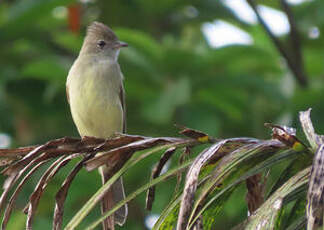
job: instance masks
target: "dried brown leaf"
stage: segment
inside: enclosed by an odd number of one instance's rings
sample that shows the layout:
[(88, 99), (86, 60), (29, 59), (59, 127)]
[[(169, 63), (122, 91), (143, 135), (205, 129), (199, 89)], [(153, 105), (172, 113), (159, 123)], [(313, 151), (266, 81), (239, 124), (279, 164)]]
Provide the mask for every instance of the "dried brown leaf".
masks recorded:
[[(43, 153), (47, 153), (45, 158), (54, 158), (61, 155), (66, 155), (76, 153), (81, 151), (79, 150), (87, 150), (83, 152), (88, 152), (92, 150), (94, 146), (87, 146), (87, 145), (91, 144), (93, 145), (94, 139), (98, 140), (94, 144), (98, 144), (99, 140), (101, 144), (104, 140), (103, 139), (93, 138), (86, 141), (81, 140), (76, 138), (66, 137), (62, 138), (49, 141), (43, 145), (37, 146), (33, 149), (21, 159), (15, 162), (8, 167), (4, 169), (1, 173), (5, 175), (9, 175), (15, 173), (21, 169), (27, 164), (37, 157), (39, 155)], [(30, 147), (26, 147), (30, 149)]]
[(122, 134), (109, 139), (93, 138), (95, 137), (72, 138), (66, 137), (49, 141), (42, 145), (30, 146), (14, 149), (0, 149), (0, 165), (7, 166), (1, 173), (8, 176), (3, 186), (4, 190), (0, 198), (0, 209), (3, 210), (8, 195), (11, 189), (25, 172), (28, 172), (19, 184), (8, 202), (2, 225), (4, 229), (8, 222), (12, 210), (18, 195), (24, 185), (35, 171), (42, 165), (52, 159), (58, 158), (45, 172), (42, 176), (34, 191), (30, 196), (30, 200), (25, 211), (28, 212), (27, 223), (27, 229), (31, 228), (34, 215), (39, 201), (50, 179), (58, 172), (60, 168), (67, 164), (72, 157), (85, 153), (86, 158), (76, 168), (64, 182), (58, 194), (56, 211), (54, 223), (57, 229), (61, 228), (63, 211), (64, 200), (62, 196), (67, 194), (67, 190), (75, 175), (83, 166), (84, 161), (92, 162), (91, 159), (97, 153), (106, 152), (108, 156), (103, 157), (106, 159), (99, 159), (99, 166), (107, 162), (111, 162), (107, 165), (111, 168), (110, 175), (114, 174), (132, 155), (136, 151), (156, 146), (161, 144), (174, 143), (188, 141), (180, 138), (153, 138)]
[(262, 174), (256, 174), (256, 175), (249, 177), (246, 181), (247, 192), (246, 199), (248, 206), (249, 213), (251, 214), (261, 206), (264, 201), (264, 189), (265, 185), (262, 180)]
[(176, 125), (177, 127), (181, 129), (181, 131), (179, 133), (187, 137), (195, 139), (201, 142), (206, 142), (210, 141), (210, 139), (208, 135), (200, 131), (189, 128), (184, 126), (178, 125)]
[(43, 191), (43, 186), (46, 182), (53, 169), (66, 157), (64, 156), (62, 156), (54, 162), (45, 172), (40, 179), (29, 199), (30, 200), (24, 210), (25, 213), (28, 212), (27, 215), (26, 229), (32, 229), (32, 226), (33, 218), (41, 196)]
[(4, 190), (0, 198), (0, 210), (2, 210), (4, 203), (5, 205), (6, 198), (11, 188), (19, 179), (23, 173), (27, 171), (32, 165), (36, 164), (45, 160), (45, 154), (41, 154), (43, 155), (38, 156), (34, 159), (27, 165), (21, 170), (19, 172), (15, 172), (10, 175), (5, 181), (3, 186)]
[(315, 150), (317, 149), (319, 145), (324, 144), (324, 136), (316, 134), (310, 117), (311, 109), (311, 108), (306, 111), (303, 111), (299, 112), (299, 116), (300, 122), (302, 126), (304, 132), (307, 138), (307, 139), (311, 146), (313, 150)]
[(13, 163), (14, 161), (20, 159), (18, 158), (13, 159), (15, 158), (2, 158), (4, 159), (0, 159), (0, 167), (8, 166), (9, 165)]
[[(172, 147), (168, 149), (167, 149), (156, 166), (153, 168), (151, 176), (151, 180), (152, 180), (158, 177), (167, 161), (171, 158), (174, 153), (176, 149), (176, 147)], [(146, 209), (150, 211), (152, 208), (155, 196), (155, 186), (153, 186), (149, 188), (147, 192), (146, 203)]]
[(4, 190), (1, 195), (0, 200), (0, 210), (3, 210), (3, 207), (7, 198), (9, 192), (11, 188), (14, 184), (16, 180), (17, 176), (18, 175), (14, 175), (10, 176), (10, 177), (6, 179), (7, 183), (7, 184), (4, 188)]
[(201, 214), (198, 219), (196, 221), (192, 228), (192, 230), (201, 230), (205, 229), (203, 227), (203, 217)]
[[(225, 156), (219, 162), (209, 178), (210, 183), (208, 185), (199, 195), (197, 202), (197, 206), (195, 208), (195, 213), (198, 213), (202, 207), (211, 191), (212, 191), (220, 185), (221, 185), (225, 175), (230, 171), (232, 167), (228, 167), (231, 165), (236, 164), (235, 162), (240, 161), (247, 158), (243, 157), (249, 152), (256, 152), (271, 153), (279, 148), (286, 147), (281, 142), (277, 140), (261, 141), (260, 140), (255, 143), (254, 144), (255, 138), (253, 142), (251, 139), (251, 142), (238, 148)], [(227, 139), (228, 142), (224, 145), (228, 144), (236, 139), (232, 139)], [(215, 155), (221, 154), (222, 147)], [(232, 159), (236, 159), (234, 162)]]
[(71, 184), (78, 172), (82, 169), (84, 162), (91, 158), (92, 157), (88, 155), (77, 164), (76, 165), (72, 170), (64, 181), (61, 187), (57, 193), (55, 199), (56, 200), (54, 213), (53, 222), (53, 228), (54, 230), (58, 230), (62, 229), (63, 216), (64, 210), (64, 205), (67, 195), (69, 189)]
[(38, 147), (40, 146), (36, 145), (35, 146), (19, 147), (21, 148), (11, 149), (0, 149), (0, 157), (7, 157), (14, 158), (21, 157), (26, 155), (33, 150)]
[(306, 147), (296, 136), (296, 130), (293, 128), (285, 126), (276, 125), (268, 123), (264, 123), (266, 127), (270, 127), (272, 130), (272, 138), (280, 141), (286, 145), (292, 148), (297, 150), (300, 149), (306, 149)]
[(40, 167), (44, 164), (48, 162), (50, 160), (44, 160), (46, 161), (42, 161), (35, 165), (25, 176), (18, 185), (16, 189), (9, 200), (9, 201), (5, 210), (5, 211), (2, 223), (2, 228), (3, 230), (6, 229), (7, 224), (10, 218), (11, 213), (16, 200), (23, 186), (33, 173)]
[[(80, 156), (80, 154), (72, 154), (74, 155), (66, 156), (62, 156), (55, 161), (45, 172), (40, 179), (33, 193), (31, 194), (29, 204), (26, 206), (28, 207), (28, 211), (26, 227), (27, 229), (32, 228), (32, 224), (34, 215), (36, 211), (39, 201), (48, 183), (56, 174), (59, 170), (63, 167), (72, 159), (76, 157)], [(27, 208), (25, 208), (24, 212), (26, 212)]]
[(307, 203), (306, 212), (308, 221), (307, 225), (307, 229), (311, 230), (316, 229), (323, 225), (324, 207), (324, 144), (321, 144), (318, 149), (316, 153), (314, 158), (309, 182), (309, 186), (307, 196)]
[[(183, 164), (190, 154), (191, 152), (191, 148), (189, 146), (185, 146), (187, 147), (184, 147), (183, 153), (181, 154), (179, 158), (178, 165), (179, 165)], [(174, 192), (175, 194), (179, 191), (182, 179), (182, 173), (184, 172), (178, 172), (177, 175), (177, 181), (176, 186)]]
[(229, 140), (223, 140), (207, 148), (197, 156), (195, 160), (189, 170), (186, 177), (186, 181), (180, 206), (180, 210), (179, 212), (177, 226), (177, 230), (182, 230), (186, 229), (188, 222), (190, 214), (194, 201), (194, 195), (197, 188), (198, 181), (198, 177), (201, 169), (204, 164), (209, 161), (209, 159)]
[(230, 153), (246, 144), (253, 144), (259, 142), (259, 140), (252, 138), (232, 138), (227, 140), (229, 141), (223, 145), (217, 152), (217, 154), (213, 155), (208, 162), (208, 164), (213, 164), (220, 160), (221, 159), (229, 153)]
[(106, 140), (104, 143), (95, 148), (96, 151), (105, 151), (119, 147), (138, 141), (146, 139), (146, 137), (136, 135), (132, 135), (120, 134), (120, 135), (111, 139)]
[(22, 167), (30, 162), (43, 152), (50, 148), (48, 144), (46, 144), (37, 147), (30, 152), (20, 160), (11, 165), (1, 172), (2, 174), (9, 175), (17, 173)]
[(101, 166), (105, 164), (112, 169), (114, 168), (116, 169), (112, 171), (114, 171), (126, 162), (132, 155), (135, 151), (138, 151), (153, 147), (162, 144), (170, 143), (178, 141), (178, 142), (183, 141), (183, 139), (175, 138), (148, 138), (146, 139), (134, 142), (131, 143), (111, 150), (107, 152), (103, 152), (99, 155), (85, 162), (86, 168), (89, 171), (96, 169)]

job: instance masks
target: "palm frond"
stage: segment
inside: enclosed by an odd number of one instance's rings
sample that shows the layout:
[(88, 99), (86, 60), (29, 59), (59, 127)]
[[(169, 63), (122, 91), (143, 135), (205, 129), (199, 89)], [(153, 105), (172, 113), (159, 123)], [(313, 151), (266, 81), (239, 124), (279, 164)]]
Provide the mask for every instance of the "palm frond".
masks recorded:
[[(73, 181), (82, 168), (91, 171), (109, 162), (109, 166), (111, 178), (87, 201), (67, 224), (64, 229), (75, 229), (83, 221), (99, 202), (110, 187), (117, 179), (129, 170), (150, 156), (160, 154), (161, 158), (153, 169), (150, 181), (141, 186), (87, 227), (87, 229), (94, 229), (107, 217), (142, 193), (148, 190), (147, 201), (147, 210), (152, 209), (154, 198), (160, 194), (155, 191), (155, 186), (172, 177), (176, 177), (178, 182), (172, 199), (162, 212), (153, 229), (166, 229), (177, 228), (177, 230), (200, 229), (212, 229), (215, 225), (215, 219), (220, 214), (231, 195), (246, 181), (248, 194), (246, 201), (249, 208), (248, 218), (234, 229), (299, 229), (304, 226), (306, 220), (304, 215), (307, 185), (309, 180), (307, 212), (309, 230), (322, 224), (323, 210), (321, 206), (323, 199), (323, 186), (317, 182), (322, 181), (322, 163), (323, 151), (322, 136), (316, 134), (310, 120), (310, 110), (300, 113), (300, 118), (304, 132), (310, 144), (310, 148), (297, 137), (294, 129), (288, 127), (269, 124), (265, 124), (272, 129), (272, 138), (268, 140), (261, 140), (253, 138), (239, 138), (217, 139), (197, 130), (182, 127), (180, 132), (185, 138), (163, 137), (153, 137), (125, 135), (118, 135), (107, 140), (89, 137), (83, 139), (69, 138), (63, 138), (50, 141), (42, 145), (14, 149), (0, 150), (0, 158), (4, 168), (1, 172), (8, 177), (3, 184), (4, 190), (0, 198), (0, 204), (1, 210), (5, 210), (3, 217), (2, 228), (5, 229), (16, 200), (24, 184), (30, 180), (35, 172), (48, 163), (48, 165), (31, 195), (24, 210), (27, 215), (27, 228), (32, 229), (38, 204), (48, 184), (63, 167), (72, 162), (76, 158), (80, 159), (64, 180), (55, 197), (56, 201), (53, 222), (53, 229), (62, 229), (65, 201)], [(262, 178), (271, 174), (272, 167), (285, 161), (287, 166), (281, 173), (278, 179), (270, 183)], [(178, 156), (179, 163), (161, 175), (162, 168), (168, 160)], [(181, 186), (180, 179), (187, 168), (186, 179)], [(312, 169), (310, 171), (314, 147), (316, 152)], [(203, 151), (198, 151), (197, 146), (205, 147)], [(175, 154), (181, 150), (183, 154)], [(290, 209), (288, 204), (293, 204)]]

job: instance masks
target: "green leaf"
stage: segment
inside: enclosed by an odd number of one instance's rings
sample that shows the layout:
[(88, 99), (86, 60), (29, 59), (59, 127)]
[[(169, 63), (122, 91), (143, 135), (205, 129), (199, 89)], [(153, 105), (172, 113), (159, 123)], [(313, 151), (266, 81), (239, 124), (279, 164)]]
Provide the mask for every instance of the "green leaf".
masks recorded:
[(67, 32), (63, 33), (53, 33), (54, 40), (57, 44), (70, 51), (76, 54), (80, 51), (82, 45), (83, 39), (81, 36), (78, 36), (70, 32)]
[[(211, 203), (208, 208), (206, 208), (202, 215), (203, 215), (203, 227), (206, 229), (213, 229), (214, 226), (215, 228), (215, 217), (223, 210), (224, 206), (228, 200), (232, 193), (237, 187), (238, 186), (232, 186), (219, 196), (218, 199)], [(210, 194), (210, 196), (213, 196), (213, 194)]]
[(322, 139), (324, 139), (324, 138), (316, 134), (311, 120), (310, 117), (311, 108), (306, 111), (304, 111), (300, 112), (300, 116), (299, 114), (301, 124), (303, 128), (304, 133), (306, 136), (314, 152), (318, 147), (320, 147), (318, 146), (324, 142)]
[[(95, 221), (90, 225), (86, 228), (90, 230), (95, 228), (97, 226), (106, 218), (111, 215), (121, 207), (125, 204), (133, 199), (138, 195), (143, 192), (144, 192), (149, 188), (163, 181), (181, 171), (187, 167), (192, 164), (192, 161), (188, 161), (178, 166), (173, 169), (172, 169), (160, 176), (152, 180), (148, 183), (142, 186), (138, 189), (129, 195), (122, 201), (117, 204), (110, 210), (104, 214), (99, 219)], [(110, 179), (107, 183), (111, 180), (112, 179)], [(67, 228), (65, 229), (69, 229), (71, 228)]]
[(177, 220), (179, 210), (180, 206), (180, 202), (182, 197), (180, 193), (165, 207), (161, 214), (159, 218), (152, 229), (152, 230), (156, 230), (160, 229), (163, 230), (172, 229), (175, 224)]
[(306, 197), (306, 194), (304, 194), (301, 198), (297, 199), (294, 205), (290, 211), (289, 215), (286, 219), (284, 223), (285, 225), (282, 226), (283, 229), (288, 229), (289, 227), (288, 225), (292, 223), (298, 222), (300, 218), (305, 218)]
[[(23, 69), (22, 70), (22, 76), (24, 77), (39, 78), (37, 79), (47, 80), (51, 82), (55, 82), (64, 85), (68, 71), (68, 69), (64, 66), (62, 64), (58, 58), (54, 56), (50, 56), (43, 59), (38, 59), (25, 65)], [(48, 71), (51, 70), (53, 71)]]
[(307, 185), (310, 174), (310, 168), (307, 168), (296, 175), (289, 180), (272, 195), (249, 219), (248, 223), (245, 229), (248, 230), (253, 230), (258, 229), (263, 230), (268, 230), (277, 229), (276, 227), (278, 219), (277, 218), (282, 206), (286, 199), (291, 199), (296, 194), (296, 190), (300, 189), (305, 190)]
[[(259, 160), (264, 158), (265, 157), (270, 157), (269, 150), (275, 145), (279, 143), (275, 141), (260, 141), (253, 144), (248, 144), (239, 148), (225, 156), (220, 162), (212, 174), (210, 179), (204, 186), (201, 193), (196, 200), (187, 225), (193, 224), (200, 214), (196, 214), (197, 210), (203, 203), (208, 195), (217, 185), (222, 184), (225, 188), (230, 182), (230, 178), (236, 178), (243, 173), (249, 169), (252, 165), (256, 164), (257, 156), (259, 156)], [(253, 156), (255, 160), (253, 162)], [(245, 160), (245, 166), (243, 163)], [(261, 159), (261, 155), (263, 156)]]
[(183, 105), (189, 101), (191, 94), (191, 87), (190, 82), (188, 78), (181, 78), (176, 81), (168, 83), (165, 89), (160, 96), (157, 102), (155, 102), (147, 106), (144, 111), (144, 114), (147, 119), (157, 124), (165, 124), (170, 121), (175, 111), (178, 106)]
[[(79, 225), (81, 221), (85, 218), (98, 202), (100, 201), (101, 197), (119, 177), (129, 169), (140, 161), (144, 159), (148, 156), (158, 152), (167, 150), (168, 148), (175, 147), (180, 147), (184, 144), (175, 143), (177, 144), (168, 144), (156, 147), (147, 151), (141, 151), (133, 155), (124, 165), (120, 170), (116, 173), (97, 191), (86, 203), (74, 216), (65, 227), (66, 230), (73, 229)], [(159, 177), (155, 180), (157, 180), (161, 177)], [(136, 194), (138, 193), (137, 191)]]
[[(206, 183), (202, 189), (202, 191), (198, 197), (193, 210), (192, 213), (196, 215), (192, 215), (190, 219), (190, 227), (194, 223), (199, 216), (211, 205), (216, 201), (225, 193), (230, 189), (236, 186), (243, 181), (252, 176), (263, 171), (268, 168), (269, 168), (275, 164), (277, 164), (284, 160), (289, 159), (298, 153), (294, 151), (289, 149), (290, 150), (281, 151), (267, 159), (257, 164), (251, 160), (251, 165), (237, 175), (239, 178), (235, 180), (235, 176), (233, 182), (229, 183), (227, 178), (218, 177), (219, 179), (215, 178)], [(223, 183), (222, 188), (217, 188), (210, 194), (208, 199), (202, 204), (202, 201), (210, 189), (212, 187), (216, 185), (213, 183)], [(236, 167), (232, 173), (235, 174), (235, 169), (237, 172), (240, 167)], [(202, 205), (198, 212), (196, 211), (200, 204)], [(251, 152), (252, 153), (257, 154), (257, 151)], [(222, 162), (218, 163), (221, 167)], [(251, 153), (247, 152), (245, 153), (248, 155)], [(225, 165), (224, 168), (229, 167)], [(221, 178), (224, 181), (220, 181)], [(251, 168), (254, 164), (255, 166)], [(239, 151), (236, 152), (239, 154)], [(234, 176), (227, 176), (230, 177)]]
[(152, 37), (148, 34), (141, 31), (132, 29), (124, 28), (117, 28), (115, 31), (118, 36), (120, 40), (127, 42), (129, 46), (138, 50), (139, 51), (148, 58), (155, 62), (155, 64), (160, 61), (163, 53), (163, 50), (160, 44)]
[(312, 161), (312, 160), (309, 156), (308, 151), (307, 153), (303, 152), (300, 153), (290, 157), (291, 162), (289, 164), (281, 173), (279, 178), (278, 179), (274, 184), (269, 194), (270, 195), (274, 192), (280, 187), (290, 178), (294, 175), (298, 173), (300, 171), (311, 165)]
[(37, 20), (41, 20), (42, 17), (49, 14), (52, 9), (58, 6), (65, 5), (76, 1), (74, 0), (24, 0), (17, 3), (13, 5), (10, 9), (8, 15), (8, 23), (1, 27), (2, 32), (0, 38), (4, 38), (8, 39), (13, 37), (17, 38), (17, 35), (27, 30), (30, 25), (34, 25)]
[(303, 215), (300, 217), (295, 221), (288, 227), (287, 226), (287, 230), (304, 230), (306, 226), (307, 219), (306, 219), (305, 215)]

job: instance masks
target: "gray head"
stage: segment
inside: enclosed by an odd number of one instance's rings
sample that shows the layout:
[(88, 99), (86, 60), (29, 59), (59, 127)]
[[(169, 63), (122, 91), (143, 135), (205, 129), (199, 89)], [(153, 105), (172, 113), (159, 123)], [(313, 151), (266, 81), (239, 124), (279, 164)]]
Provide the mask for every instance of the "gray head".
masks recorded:
[(94, 22), (87, 28), (87, 34), (84, 41), (81, 51), (80, 50), (80, 55), (96, 55), (115, 59), (113, 60), (117, 60), (120, 48), (128, 45), (120, 41), (112, 30), (107, 26), (102, 23), (98, 22)]

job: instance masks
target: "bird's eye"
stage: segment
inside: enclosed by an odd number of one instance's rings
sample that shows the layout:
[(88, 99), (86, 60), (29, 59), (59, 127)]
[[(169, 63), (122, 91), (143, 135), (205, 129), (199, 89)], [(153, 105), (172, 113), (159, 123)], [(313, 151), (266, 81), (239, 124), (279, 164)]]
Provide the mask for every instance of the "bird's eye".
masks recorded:
[(99, 48), (103, 48), (106, 44), (106, 42), (102, 40), (99, 40), (97, 44)]

